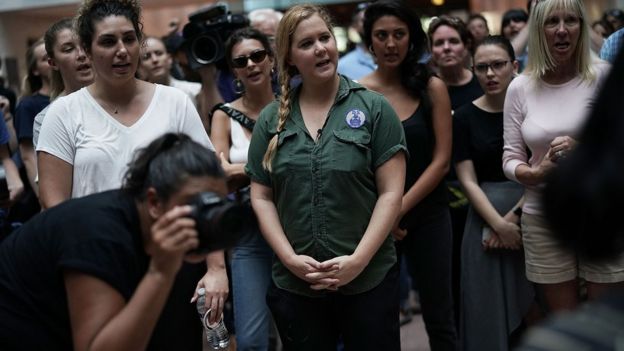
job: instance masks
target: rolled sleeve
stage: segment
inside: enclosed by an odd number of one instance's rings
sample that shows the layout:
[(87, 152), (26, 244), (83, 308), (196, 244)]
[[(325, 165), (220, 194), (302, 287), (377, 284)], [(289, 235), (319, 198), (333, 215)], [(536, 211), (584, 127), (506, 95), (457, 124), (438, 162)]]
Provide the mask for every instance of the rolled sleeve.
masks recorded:
[(373, 130), (371, 143), (372, 149), (372, 165), (376, 169), (391, 158), (398, 152), (403, 151), (406, 155), (406, 159), (409, 155), (407, 150), (403, 127), (399, 119), (395, 112), (386, 99), (378, 95), (379, 112), (374, 115), (376, 119)]
[(277, 112), (276, 103), (274, 102), (263, 109), (256, 124), (255, 124), (248, 152), (248, 161), (245, 167), (245, 171), (252, 181), (268, 186), (271, 186), (271, 180), (269, 172), (263, 167), (262, 162), (271, 138), (276, 134), (269, 131), (269, 126), (270, 120), (274, 119)]

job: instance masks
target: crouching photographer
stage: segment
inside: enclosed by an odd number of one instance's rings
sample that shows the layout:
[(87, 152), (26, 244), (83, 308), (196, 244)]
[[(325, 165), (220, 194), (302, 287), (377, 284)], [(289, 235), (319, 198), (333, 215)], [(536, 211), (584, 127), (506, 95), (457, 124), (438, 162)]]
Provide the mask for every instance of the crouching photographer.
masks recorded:
[[(213, 152), (181, 134), (166, 134), (138, 151), (125, 176), (122, 188), (67, 201), (36, 216), (2, 242), (0, 246), (0, 349), (5, 350), (138, 350), (163, 348), (152, 340), (159, 335), (155, 330), (174, 284), (181, 282), (176, 276), (184, 262), (202, 262), (209, 251), (227, 248), (234, 244), (242, 225), (238, 211), (244, 208), (224, 200), (226, 185), (222, 170)], [(169, 327), (181, 329), (192, 327), (181, 323), (169, 323)], [(185, 341), (175, 339), (175, 333), (173, 339), (168, 341), (172, 345), (181, 345)], [(195, 322), (201, 327), (198, 317)]]

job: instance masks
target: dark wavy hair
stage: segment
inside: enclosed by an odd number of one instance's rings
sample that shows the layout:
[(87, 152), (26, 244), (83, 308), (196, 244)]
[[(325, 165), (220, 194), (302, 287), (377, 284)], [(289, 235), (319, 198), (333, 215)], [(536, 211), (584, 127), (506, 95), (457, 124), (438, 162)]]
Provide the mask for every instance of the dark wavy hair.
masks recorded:
[(178, 191), (189, 177), (209, 176), (217, 178), (224, 178), (224, 173), (214, 153), (184, 134), (167, 133), (153, 141), (144, 148), (137, 150), (124, 177), (122, 190), (139, 200), (144, 200), (149, 187), (155, 188), (159, 198), (165, 201), (173, 194)]
[(245, 39), (251, 39), (259, 41), (267, 52), (268, 57), (274, 57), (268, 37), (261, 32), (251, 27), (246, 27), (237, 30), (233, 32), (227, 40), (225, 44), (225, 58), (229, 67), (233, 72), (232, 61), (232, 50), (235, 45), (241, 42)]
[(574, 249), (579, 255), (598, 260), (614, 257), (624, 252), (624, 224), (622, 220), (622, 209), (624, 202), (624, 134), (624, 111), (621, 107), (621, 94), (624, 84), (621, 78), (624, 74), (624, 46), (620, 51), (608, 77), (605, 82), (594, 104), (588, 120), (579, 138), (578, 146), (567, 159), (562, 160), (556, 170), (551, 173), (544, 192), (544, 206), (546, 218), (550, 220), (551, 226), (563, 245)]
[(364, 41), (369, 48), (372, 44), (372, 31), (374, 23), (380, 18), (384, 16), (392, 16), (397, 18), (406, 24), (409, 30), (409, 39), (410, 45), (406, 56), (400, 66), (401, 78), (401, 85), (414, 97), (422, 99), (427, 104), (428, 99), (426, 92), (428, 82), (432, 75), (431, 71), (424, 64), (418, 63), (427, 49), (427, 37), (422, 27), (419, 16), (415, 13), (411, 7), (404, 2), (399, 0), (380, 0), (369, 5), (366, 9), (364, 19)]
[(132, 23), (137, 37), (141, 42), (143, 37), (142, 31), (143, 25), (141, 21), (141, 8), (139, 0), (85, 0), (79, 9), (76, 19), (76, 31), (80, 38), (80, 41), (85, 51), (90, 52), (91, 45), (93, 40), (93, 36), (95, 32), (95, 23), (100, 21), (109, 16), (122, 16), (128, 19)]

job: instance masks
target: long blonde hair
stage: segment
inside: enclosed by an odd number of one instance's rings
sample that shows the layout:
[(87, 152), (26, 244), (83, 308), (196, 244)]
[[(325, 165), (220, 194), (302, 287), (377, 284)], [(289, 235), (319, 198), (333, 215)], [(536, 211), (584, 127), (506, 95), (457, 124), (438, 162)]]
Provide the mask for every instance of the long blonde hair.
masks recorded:
[(544, 29), (545, 23), (548, 17), (553, 11), (561, 9), (575, 13), (580, 19), (580, 33), (574, 56), (578, 73), (584, 81), (590, 81), (595, 78), (595, 74), (592, 68), (592, 58), (590, 48), (590, 43), (589, 28), (585, 8), (582, 0), (550, 0), (548, 1), (539, 1), (531, 12), (528, 25), (529, 25), (528, 60), (525, 72), (535, 79), (542, 79), (547, 72), (556, 70), (557, 64), (549, 50)]
[(310, 18), (316, 14), (324, 21), (331, 33), (333, 28), (331, 18), (328, 13), (323, 7), (311, 4), (300, 4), (289, 9), (281, 20), (277, 30), (276, 39), (276, 58), (279, 75), (280, 88), (281, 94), (279, 98), (278, 119), (278, 123), (276, 129), (276, 135), (270, 140), (262, 162), (263, 168), (271, 173), (272, 169), (272, 162), (277, 151), (278, 135), (283, 129), (291, 111), (291, 96), (290, 81), (298, 72), (295, 66), (288, 64), (289, 57), (293, 36), (298, 26), (301, 22)]

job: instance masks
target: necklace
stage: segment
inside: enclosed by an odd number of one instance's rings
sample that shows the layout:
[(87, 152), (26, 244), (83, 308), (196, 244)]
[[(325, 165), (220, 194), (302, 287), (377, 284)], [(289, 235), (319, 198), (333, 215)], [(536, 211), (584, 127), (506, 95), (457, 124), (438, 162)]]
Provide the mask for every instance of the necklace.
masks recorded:
[(100, 99), (100, 102), (105, 105), (105, 107), (104, 105), (105, 110), (111, 111), (112, 109), (113, 113), (114, 114), (118, 114), (119, 110), (118, 107), (114, 107), (111, 105), (105, 102), (103, 101), (105, 100)]

